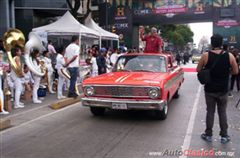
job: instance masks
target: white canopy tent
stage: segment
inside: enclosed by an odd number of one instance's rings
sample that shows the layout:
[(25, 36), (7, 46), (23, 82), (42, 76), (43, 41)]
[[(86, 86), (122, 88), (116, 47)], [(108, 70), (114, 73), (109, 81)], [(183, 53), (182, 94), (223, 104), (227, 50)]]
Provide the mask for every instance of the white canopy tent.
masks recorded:
[(32, 31), (37, 33), (38, 34), (43, 33), (43, 32), (47, 33), (47, 36), (52, 35), (79, 35), (79, 40), (81, 41), (82, 36), (90, 37), (92, 38), (96, 38), (100, 40), (100, 33), (92, 29), (88, 28), (82, 24), (77, 21), (68, 10), (61, 18), (54, 22), (50, 24), (32, 29)]
[(50, 24), (32, 29), (33, 32), (42, 32), (44, 31), (52, 35), (65, 35), (65, 34), (69, 35), (74, 34), (78, 34), (88, 36), (100, 37), (100, 34), (96, 31), (92, 29), (87, 28), (87, 27), (80, 23), (73, 17), (69, 11), (67, 11), (61, 18), (54, 22)]
[(118, 43), (119, 46), (119, 36), (116, 34), (110, 32), (103, 29), (91, 18), (87, 18), (85, 21), (85, 25), (90, 28), (96, 31), (100, 34), (100, 49), (101, 47), (101, 41), (102, 39), (109, 40), (116, 40)]

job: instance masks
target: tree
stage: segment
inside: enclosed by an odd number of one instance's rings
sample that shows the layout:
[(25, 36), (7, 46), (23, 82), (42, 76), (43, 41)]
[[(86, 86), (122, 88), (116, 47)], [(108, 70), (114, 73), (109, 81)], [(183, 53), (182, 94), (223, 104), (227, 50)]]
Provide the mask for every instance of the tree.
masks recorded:
[(173, 43), (176, 49), (179, 50), (184, 50), (189, 42), (193, 42), (193, 35), (194, 35), (192, 31), (191, 30), (188, 25), (172, 25), (166, 26), (168, 25), (164, 26), (163, 25), (162, 36), (162, 37), (168, 41), (168, 42)]
[(198, 48), (201, 52), (202, 53), (208, 48), (209, 42), (208, 38), (205, 36), (203, 36), (200, 40), (198, 46)]

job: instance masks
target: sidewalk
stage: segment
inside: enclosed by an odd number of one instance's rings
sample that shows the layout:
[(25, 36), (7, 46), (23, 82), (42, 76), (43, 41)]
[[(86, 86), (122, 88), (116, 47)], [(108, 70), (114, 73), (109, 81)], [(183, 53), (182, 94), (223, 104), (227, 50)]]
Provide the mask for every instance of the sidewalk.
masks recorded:
[(3, 119), (9, 119), (11, 120), (11, 124), (12, 126), (16, 126), (41, 116), (51, 112), (54, 111), (48, 106), (50, 105), (58, 100), (57, 98), (57, 94), (47, 94), (47, 96), (46, 97), (41, 99), (43, 103), (39, 104), (35, 104), (31, 102), (33, 101), (24, 102), (25, 106), (24, 108), (16, 109), (13, 108), (12, 112), (10, 114), (6, 115), (0, 115), (0, 118)]
[[(23, 102), (25, 105), (25, 107), (23, 108), (15, 109), (13, 108), (11, 113), (7, 115), (0, 115), (0, 119), (6, 120), (10, 120), (11, 122), (11, 127), (20, 125), (24, 123), (28, 122), (44, 115), (54, 112), (55, 110), (49, 107), (50, 105), (62, 100), (57, 99), (57, 94), (53, 94), (47, 93), (46, 97), (42, 98), (39, 99), (43, 101), (42, 102), (41, 104), (34, 104), (32, 101), (32, 100), (25, 102), (27, 101), (23, 101)], [(81, 95), (82, 93), (81, 88), (79, 88), (79, 91)], [(67, 91), (66, 90), (64, 95), (66, 96)]]

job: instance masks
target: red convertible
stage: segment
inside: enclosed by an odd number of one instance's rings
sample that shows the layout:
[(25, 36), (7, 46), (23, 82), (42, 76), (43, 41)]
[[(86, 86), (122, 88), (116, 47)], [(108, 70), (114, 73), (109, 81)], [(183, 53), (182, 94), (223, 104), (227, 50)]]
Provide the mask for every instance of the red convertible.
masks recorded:
[(82, 105), (90, 107), (91, 112), (95, 115), (103, 115), (106, 109), (123, 110), (150, 110), (154, 112), (154, 116), (158, 119), (164, 120), (167, 116), (168, 112), (168, 104), (172, 98), (177, 98), (179, 89), (182, 84), (184, 80), (184, 74), (183, 69), (177, 66), (173, 66), (172, 59), (169, 54), (127, 54), (119, 57), (114, 67), (112, 72), (87, 79), (83, 81), (83, 86), (84, 96), (82, 99)]

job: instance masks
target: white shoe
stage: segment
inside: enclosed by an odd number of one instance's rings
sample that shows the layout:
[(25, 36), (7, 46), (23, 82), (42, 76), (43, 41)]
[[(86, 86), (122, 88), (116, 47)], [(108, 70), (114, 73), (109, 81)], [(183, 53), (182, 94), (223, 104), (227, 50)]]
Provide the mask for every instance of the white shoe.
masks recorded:
[(19, 106), (20, 105), (24, 106), (25, 104), (23, 102), (19, 102)]
[(36, 100), (34, 101), (33, 102), (33, 103), (38, 104), (42, 103), (42, 101), (40, 100)]
[(15, 109), (20, 108), (24, 108), (24, 106), (22, 105), (15, 105), (14, 107)]
[(0, 111), (0, 114), (6, 115), (10, 113), (6, 111), (2, 111), (1, 113)]
[(58, 99), (64, 99), (68, 97), (65, 96), (58, 96)]
[(50, 94), (55, 94), (57, 92), (53, 91), (50, 91)]

